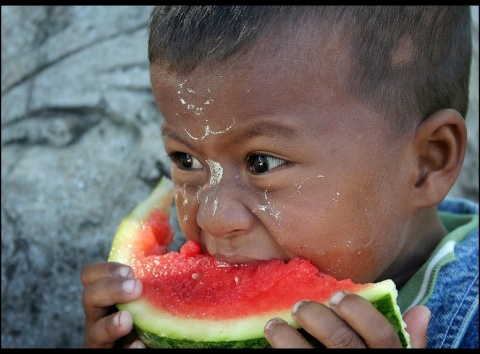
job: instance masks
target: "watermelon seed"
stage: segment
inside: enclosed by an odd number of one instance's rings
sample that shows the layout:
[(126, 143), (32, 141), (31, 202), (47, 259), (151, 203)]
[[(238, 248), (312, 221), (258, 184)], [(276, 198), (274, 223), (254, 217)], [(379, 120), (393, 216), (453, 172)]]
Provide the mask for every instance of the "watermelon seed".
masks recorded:
[(201, 276), (197, 273), (192, 273), (192, 277), (193, 279), (197, 279)]

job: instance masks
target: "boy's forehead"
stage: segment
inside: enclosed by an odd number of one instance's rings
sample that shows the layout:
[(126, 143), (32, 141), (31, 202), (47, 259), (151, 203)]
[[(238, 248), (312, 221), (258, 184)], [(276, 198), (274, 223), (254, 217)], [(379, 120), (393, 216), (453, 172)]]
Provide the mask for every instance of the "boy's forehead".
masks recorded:
[(322, 47), (323, 53), (308, 52), (300, 53), (296, 49), (300, 45), (298, 42), (283, 46), (283, 55), (272, 47), (263, 51), (265, 56), (260, 55), (260, 49), (252, 56), (235, 58), (230, 62), (217, 66), (200, 66), (188, 73), (170, 72), (163, 67), (154, 64), (151, 69), (152, 75), (152, 86), (159, 108), (170, 125), (178, 124), (177, 116), (189, 120), (189, 131), (194, 137), (217, 136), (212, 132), (237, 132), (240, 123), (245, 124), (251, 117), (262, 118), (258, 123), (264, 124), (275, 117), (283, 117), (284, 121), (294, 122), (296, 131), (307, 131), (309, 135), (314, 131), (329, 132), (332, 128), (331, 124), (351, 117), (351, 107), (356, 106), (356, 119), (360, 119), (357, 110), (358, 105), (345, 95), (345, 91), (337, 89), (344, 83), (345, 69), (330, 66), (347, 59), (336, 57), (337, 59), (330, 57), (339, 52), (333, 41)]
[(202, 63), (189, 73), (172, 72), (153, 63), (151, 68), (152, 76), (162, 77), (163, 84), (173, 87), (182, 87), (188, 82), (190, 86), (195, 85), (213, 88), (216, 84), (227, 82), (239, 85), (249, 85), (253, 89), (262, 87), (269, 83), (274, 82), (278, 85), (307, 85), (314, 89), (319, 85), (323, 87), (328, 86), (336, 88), (343, 88), (348, 79), (351, 63), (346, 37), (338, 31), (331, 31), (328, 35), (316, 32), (311, 26), (295, 26), (293, 32), (287, 27), (275, 34), (260, 36), (251, 46), (231, 56), (226, 60)]

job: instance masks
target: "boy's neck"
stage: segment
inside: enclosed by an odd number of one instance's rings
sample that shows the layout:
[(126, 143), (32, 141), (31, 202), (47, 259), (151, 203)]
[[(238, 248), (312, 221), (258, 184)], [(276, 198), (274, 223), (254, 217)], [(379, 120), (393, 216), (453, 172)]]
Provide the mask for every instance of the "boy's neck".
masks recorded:
[(397, 289), (401, 289), (405, 284), (421, 267), (428, 259), (440, 242), (448, 232), (441, 221), (435, 206), (425, 210), (411, 222), (407, 243), (395, 261), (378, 279), (378, 281), (390, 278), (395, 282)]

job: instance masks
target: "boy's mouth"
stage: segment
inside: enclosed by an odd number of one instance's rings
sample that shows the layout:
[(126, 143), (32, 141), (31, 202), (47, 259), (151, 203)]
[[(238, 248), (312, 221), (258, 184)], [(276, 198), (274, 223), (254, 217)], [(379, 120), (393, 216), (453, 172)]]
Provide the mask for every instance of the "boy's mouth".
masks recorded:
[(217, 253), (210, 253), (213, 257), (221, 261), (223, 261), (230, 264), (251, 264), (256, 263), (267, 260), (272, 258), (267, 258), (263, 259), (259, 258), (254, 258), (237, 254), (233, 255), (226, 255), (221, 253), (215, 252)]
[(209, 254), (218, 260), (233, 264), (250, 264), (273, 259), (279, 259), (286, 260), (290, 259), (281, 248), (281, 247), (270, 238), (266, 237), (261, 237), (257, 234), (253, 236), (249, 236), (243, 235), (224, 238), (213, 237), (206, 234), (202, 234), (199, 243), (203, 251)]

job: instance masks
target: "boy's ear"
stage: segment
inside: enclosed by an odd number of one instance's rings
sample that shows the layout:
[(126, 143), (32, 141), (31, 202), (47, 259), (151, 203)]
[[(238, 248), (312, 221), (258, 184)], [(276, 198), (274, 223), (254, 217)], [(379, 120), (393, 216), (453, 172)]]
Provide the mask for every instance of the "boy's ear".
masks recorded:
[(443, 200), (453, 186), (461, 170), (465, 156), (467, 141), (467, 134), (466, 125), (463, 117), (456, 110), (450, 109), (444, 109), (434, 113), (425, 120), (418, 126), (414, 140), (414, 145), (417, 161), (417, 168), (415, 171), (415, 189), (414, 193), (415, 205), (419, 208), (435, 206)]

